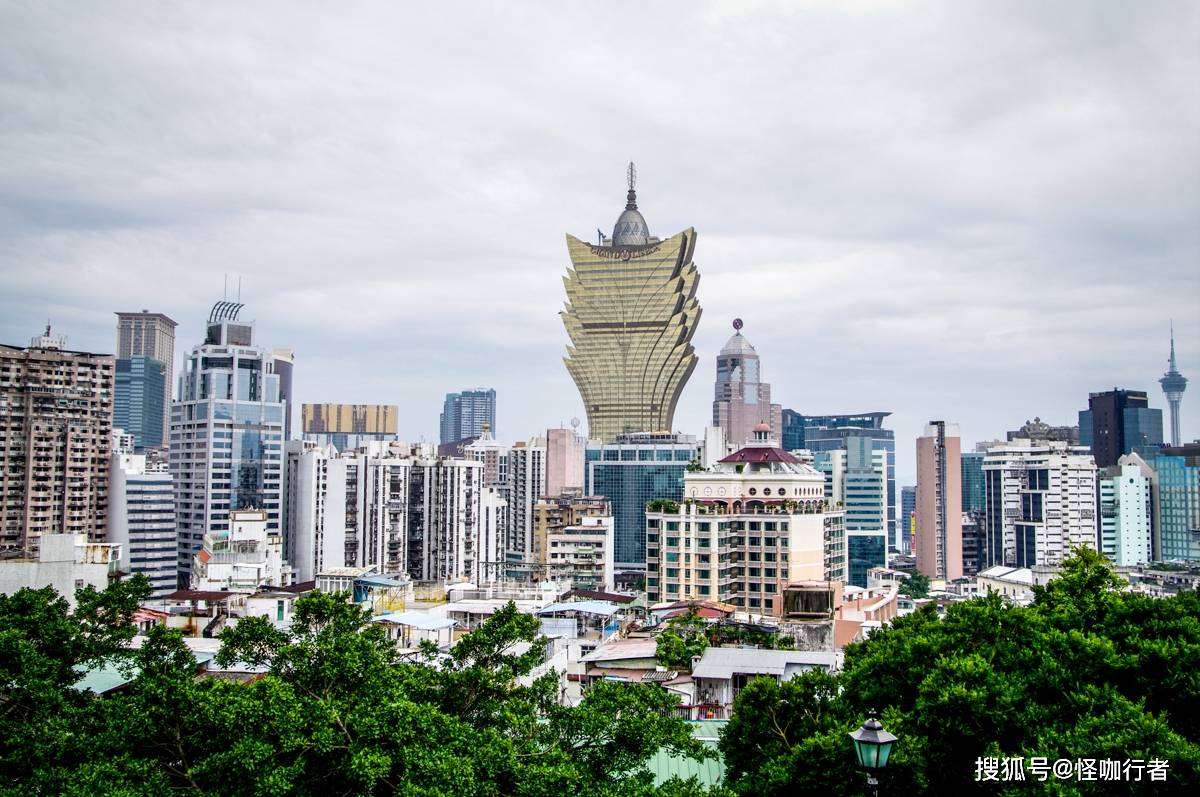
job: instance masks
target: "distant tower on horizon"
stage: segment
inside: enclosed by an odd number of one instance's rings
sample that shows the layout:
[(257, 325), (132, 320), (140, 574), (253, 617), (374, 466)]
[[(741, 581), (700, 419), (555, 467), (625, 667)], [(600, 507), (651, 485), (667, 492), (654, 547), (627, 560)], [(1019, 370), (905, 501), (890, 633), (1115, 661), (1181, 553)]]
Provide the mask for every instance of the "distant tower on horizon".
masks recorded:
[(1174, 341), (1173, 322), (1171, 326), (1169, 365), (1168, 370), (1159, 381), (1169, 406), (1169, 410), (1171, 433), (1171, 445), (1178, 448), (1181, 444), (1180, 413), (1180, 405), (1188, 380), (1180, 374), (1177, 368)]
[(626, 205), (615, 223), (611, 238), (600, 234), (596, 245), (567, 234), (566, 238), (571, 264), (564, 279), (567, 301), (561, 315), (570, 340), (564, 362), (578, 389), (587, 414), (587, 438), (612, 443), (621, 433), (670, 432), (678, 399), (698, 360), (691, 343), (701, 312), (695, 295), (699, 276), (692, 258), (697, 234), (691, 227), (664, 240), (652, 236), (638, 207), (635, 189), (636, 174), (632, 162), (627, 173), (628, 188)]

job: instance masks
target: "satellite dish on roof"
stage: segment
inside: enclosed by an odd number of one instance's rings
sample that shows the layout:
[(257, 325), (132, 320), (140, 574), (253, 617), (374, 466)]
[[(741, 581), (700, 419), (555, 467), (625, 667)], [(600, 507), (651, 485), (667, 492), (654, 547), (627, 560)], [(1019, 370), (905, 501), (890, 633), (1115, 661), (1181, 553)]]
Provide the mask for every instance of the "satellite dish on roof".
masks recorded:
[(571, 425), (576, 431), (579, 427), (581, 422), (578, 417), (573, 417), (571, 420)]

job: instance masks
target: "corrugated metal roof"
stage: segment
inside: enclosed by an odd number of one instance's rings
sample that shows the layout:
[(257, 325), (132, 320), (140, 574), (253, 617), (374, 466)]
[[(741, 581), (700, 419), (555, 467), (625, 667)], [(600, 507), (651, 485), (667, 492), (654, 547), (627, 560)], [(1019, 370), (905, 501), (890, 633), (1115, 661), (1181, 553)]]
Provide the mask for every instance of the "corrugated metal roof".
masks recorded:
[(427, 631), (442, 630), (458, 625), (456, 621), (448, 618), (415, 611), (395, 612), (383, 614), (375, 617), (373, 621), (399, 624)]
[(604, 616), (611, 616), (622, 608), (616, 604), (608, 601), (594, 600), (577, 601), (551, 604), (537, 611), (539, 616), (563, 612), (571, 611)]
[[(713, 786), (722, 782), (725, 772), (725, 766), (720, 755), (713, 759), (701, 761), (671, 755), (665, 748), (661, 748), (649, 759), (648, 766), (654, 777), (656, 785), (661, 785), (674, 776), (685, 780), (694, 775), (702, 785)], [(715, 750), (720, 731), (728, 721), (722, 720), (708, 720), (706, 721), (690, 721), (693, 737), (701, 741), (707, 746)]]
[(836, 667), (836, 653), (824, 651), (797, 651), (744, 648), (708, 647), (693, 670), (693, 678), (728, 679), (735, 673), (783, 676), (796, 674), (807, 667), (819, 666), (828, 669)]
[(628, 659), (655, 658), (657, 645), (656, 640), (651, 638), (627, 638), (606, 643), (585, 656), (580, 661), (587, 662), (610, 661)]

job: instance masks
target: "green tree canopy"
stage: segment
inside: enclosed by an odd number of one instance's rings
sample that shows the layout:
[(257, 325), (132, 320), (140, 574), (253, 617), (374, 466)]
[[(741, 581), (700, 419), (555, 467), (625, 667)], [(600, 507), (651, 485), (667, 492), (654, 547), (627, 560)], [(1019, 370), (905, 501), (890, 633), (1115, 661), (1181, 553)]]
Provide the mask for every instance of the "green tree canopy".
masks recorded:
[(721, 743), (727, 767), (727, 784), (742, 795), (862, 794), (864, 781), (847, 735), (873, 710), (899, 739), (888, 767), (880, 773), (881, 793), (1023, 793), (1028, 784), (976, 783), (975, 760), (980, 757), (1065, 758), (1169, 759), (1168, 783), (1064, 781), (1035, 787), (1069, 793), (1183, 793), (1200, 783), (1200, 597), (1191, 592), (1160, 600), (1121, 591), (1121, 583), (1095, 551), (1079, 550), (1065, 562), (1061, 576), (1039, 591), (1032, 606), (1014, 607), (995, 595), (950, 605), (941, 618), (933, 605), (897, 620), (846, 650), (844, 670), (835, 676), (814, 672), (780, 685), (766, 678), (753, 681), (741, 692)]
[(702, 656), (709, 643), (708, 632), (708, 624), (700, 617), (696, 606), (691, 606), (686, 613), (670, 619), (666, 627), (656, 638), (656, 658), (661, 665), (670, 669), (690, 671), (693, 665), (693, 659)]
[[(132, 613), (146, 594), (145, 585), (131, 582), (100, 593), (83, 592), (75, 612), (49, 590), (25, 590), (0, 601), (0, 741), (0, 794), (429, 795), (694, 795), (704, 792), (695, 781), (654, 786), (645, 762), (661, 748), (692, 758), (712, 755), (693, 739), (686, 723), (672, 716), (677, 699), (656, 685), (599, 683), (573, 708), (556, 704), (557, 676), (530, 677), (544, 657), (546, 640), (538, 637), (538, 621), (509, 605), (444, 653), (427, 646), (415, 660), (403, 660), (381, 629), (368, 624), (368, 614), (338, 596), (314, 593), (297, 601), (292, 627), (281, 632), (263, 618), (246, 618), (224, 631), (218, 663), (242, 662), (266, 669), (265, 676), (248, 683), (197, 677), (197, 664), (177, 632), (155, 627), (138, 651), (124, 649), (133, 632)], [(116, 659), (128, 661), (135, 676), (126, 688), (101, 698), (73, 689), (77, 665)]]
[(901, 580), (898, 589), (899, 593), (915, 599), (927, 598), (931, 584), (929, 577), (919, 572), (914, 572), (907, 578)]

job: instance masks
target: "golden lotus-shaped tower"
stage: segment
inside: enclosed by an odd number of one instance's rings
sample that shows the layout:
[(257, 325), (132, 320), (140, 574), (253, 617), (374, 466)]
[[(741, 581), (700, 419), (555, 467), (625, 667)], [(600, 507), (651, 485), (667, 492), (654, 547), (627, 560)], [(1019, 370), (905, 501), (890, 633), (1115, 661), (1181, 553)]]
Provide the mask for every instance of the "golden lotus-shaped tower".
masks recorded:
[(696, 296), (699, 275), (692, 259), (697, 234), (691, 227), (663, 241), (651, 236), (636, 202), (634, 167), (630, 163), (627, 205), (617, 220), (611, 238), (600, 233), (597, 246), (566, 235), (572, 265), (564, 279), (568, 302), (561, 314), (571, 342), (564, 361), (581, 394), (588, 420), (588, 438), (611, 442), (622, 433), (670, 431), (678, 399), (698, 360), (690, 343), (701, 313)]

